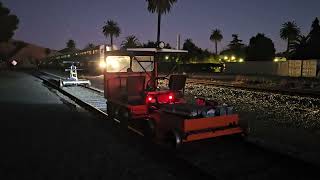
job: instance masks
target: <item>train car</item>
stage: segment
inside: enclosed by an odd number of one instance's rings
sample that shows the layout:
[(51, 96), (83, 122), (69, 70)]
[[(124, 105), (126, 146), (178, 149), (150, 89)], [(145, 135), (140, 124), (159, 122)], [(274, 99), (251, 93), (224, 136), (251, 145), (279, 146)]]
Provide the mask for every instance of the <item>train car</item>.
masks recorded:
[(46, 58), (41, 60), (40, 68), (43, 69), (52, 69), (64, 71), (69, 66), (62, 62), (69, 61), (75, 61), (80, 63), (76, 65), (86, 73), (90, 73), (101, 74), (104, 67), (101, 67), (99, 59), (100, 55), (99, 46), (98, 46), (93, 48), (89, 48), (82, 50), (69, 52), (59, 53), (61, 52), (56, 52)]

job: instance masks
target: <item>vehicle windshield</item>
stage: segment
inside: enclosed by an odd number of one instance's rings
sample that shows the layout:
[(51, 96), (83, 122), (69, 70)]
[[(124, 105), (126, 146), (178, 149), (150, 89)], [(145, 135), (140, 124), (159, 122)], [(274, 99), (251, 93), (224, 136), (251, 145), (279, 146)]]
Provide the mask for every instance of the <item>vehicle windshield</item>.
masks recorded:
[(131, 60), (130, 56), (108, 56), (106, 59), (106, 71), (109, 72), (128, 72), (130, 68), (131, 70), (129, 71), (134, 72), (149, 72), (153, 71), (154, 67), (154, 57), (152, 56), (134, 56)]

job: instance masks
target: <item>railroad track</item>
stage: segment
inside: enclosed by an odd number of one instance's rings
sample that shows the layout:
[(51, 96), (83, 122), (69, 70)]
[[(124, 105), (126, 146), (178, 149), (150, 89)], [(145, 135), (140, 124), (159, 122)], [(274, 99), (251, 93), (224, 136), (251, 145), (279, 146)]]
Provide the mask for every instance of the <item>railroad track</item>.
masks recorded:
[[(169, 161), (177, 167), (178, 173), (186, 173), (191, 172), (194, 177), (204, 177), (204, 179), (249, 179), (261, 179), (267, 177), (268, 180), (272, 177), (294, 179), (311, 179), (315, 174), (314, 166), (284, 155), (266, 150), (258, 147), (252, 144), (232, 136), (230, 137), (224, 137), (187, 144), (182, 148), (177, 151), (160, 147), (156, 145), (147, 148), (156, 154), (147, 152), (157, 157), (158, 161)], [(41, 74), (37, 76), (54, 87), (63, 94), (67, 96), (81, 106), (105, 119), (109, 118), (106, 112), (106, 101), (101, 90), (79, 86), (59, 88), (53, 83), (62, 77), (46, 74)], [(139, 131), (129, 128), (140, 135)], [(115, 118), (114, 122), (118, 122)]]
[(302, 91), (294, 90), (290, 89), (276, 88), (273, 89), (260, 87), (246, 86), (238, 84), (234, 84), (221, 82), (215, 82), (211, 80), (197, 79), (191, 79), (193, 78), (187, 80), (188, 85), (189, 84), (193, 84), (206, 85), (219, 87), (230, 88), (246, 90), (252, 91), (263, 92), (279, 94), (286, 95), (295, 96), (308, 97), (319, 98), (320, 96), (320, 92)]

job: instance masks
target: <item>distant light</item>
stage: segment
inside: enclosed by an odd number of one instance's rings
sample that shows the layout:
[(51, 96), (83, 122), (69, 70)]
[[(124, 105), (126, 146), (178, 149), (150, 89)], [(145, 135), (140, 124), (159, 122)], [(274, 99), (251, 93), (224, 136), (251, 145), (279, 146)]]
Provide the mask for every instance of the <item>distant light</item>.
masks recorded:
[(224, 60), (227, 60), (228, 58), (228, 56), (224, 56)]
[(17, 61), (14, 60), (10, 63), (14, 66), (18, 65), (17, 64)]
[(276, 58), (275, 57), (274, 62), (278, 62), (279, 60), (280, 59)]
[(106, 51), (111, 51), (111, 47), (110, 46), (106, 46)]
[(165, 59), (168, 60), (169, 58), (169, 56), (165, 56)]
[(240, 63), (244, 62), (244, 60), (245, 59), (241, 58), (239, 60)]
[(169, 95), (169, 100), (172, 100), (173, 98), (173, 96), (171, 95)]
[(233, 56), (232, 55), (231, 60), (235, 60), (236, 58), (237, 57)]
[(106, 67), (106, 63), (102, 61), (100, 61), (99, 66), (101, 69), (107, 68)]
[(109, 68), (113, 70), (119, 70), (120, 66), (119, 62), (118, 60), (120, 59), (116, 59), (112, 56), (108, 56), (106, 59), (106, 66), (109, 70)]

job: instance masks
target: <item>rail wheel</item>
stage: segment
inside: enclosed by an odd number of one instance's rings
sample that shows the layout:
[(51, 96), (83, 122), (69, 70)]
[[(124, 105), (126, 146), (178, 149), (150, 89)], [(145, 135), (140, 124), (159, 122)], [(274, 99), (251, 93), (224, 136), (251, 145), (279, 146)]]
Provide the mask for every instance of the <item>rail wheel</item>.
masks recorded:
[(169, 132), (166, 137), (166, 139), (165, 139), (167, 144), (171, 147), (178, 149), (180, 146), (181, 148), (182, 142), (182, 138), (180, 134), (177, 130), (172, 130), (174, 131)]
[(111, 103), (107, 102), (107, 113), (110, 119), (116, 118), (115, 117), (114, 107), (113, 103)]
[(143, 128), (143, 132), (144, 136), (150, 139), (154, 139), (156, 135), (156, 124), (154, 120), (152, 119), (146, 119), (143, 125), (144, 126)]

